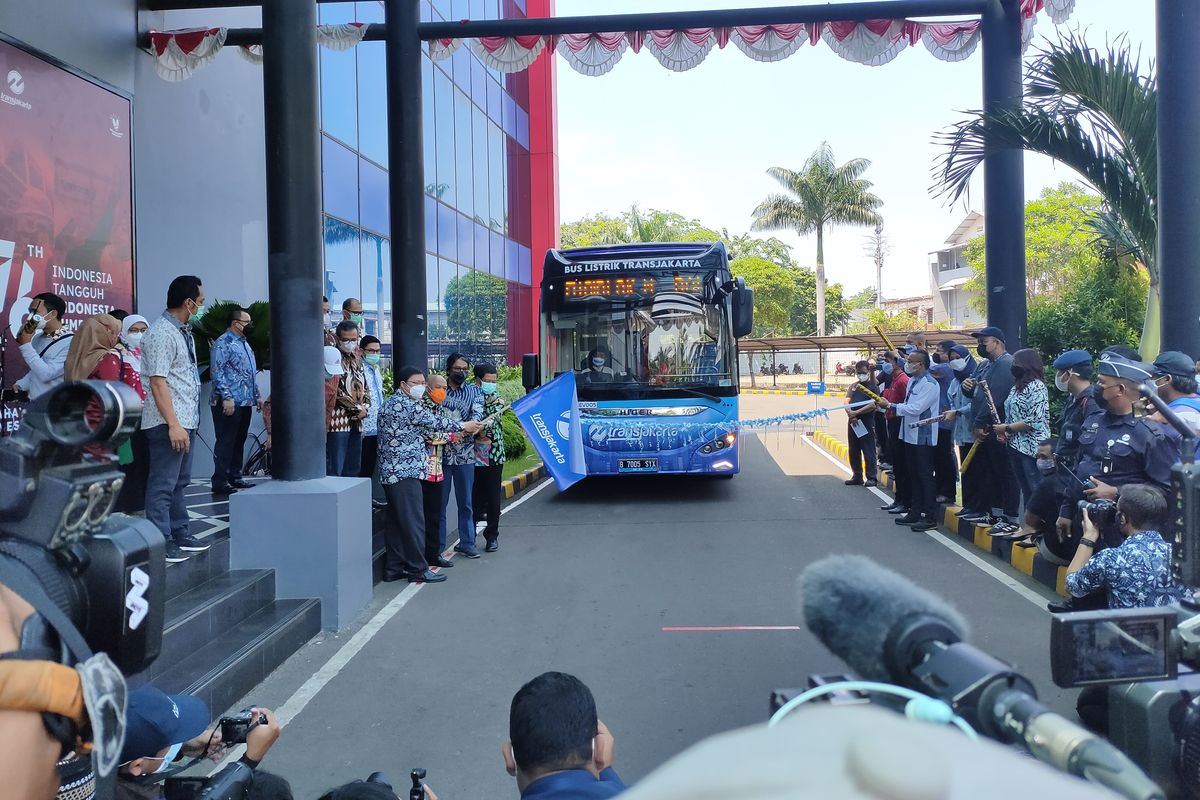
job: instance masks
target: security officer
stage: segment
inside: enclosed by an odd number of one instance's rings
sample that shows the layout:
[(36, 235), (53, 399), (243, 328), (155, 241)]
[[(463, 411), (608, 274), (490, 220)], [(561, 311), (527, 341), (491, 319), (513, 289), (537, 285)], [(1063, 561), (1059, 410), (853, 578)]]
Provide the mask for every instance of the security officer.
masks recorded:
[[(1091, 482), (1092, 486), (1084, 487), (1074, 480), (1070, 481), (1056, 524), (1057, 537), (1073, 551), (1082, 535), (1082, 514), (1077, 506), (1079, 500), (1116, 500), (1119, 486), (1132, 483), (1147, 483), (1169, 492), (1170, 470), (1179, 457), (1178, 449), (1157, 424), (1133, 415), (1134, 402), (1139, 398), (1138, 385), (1153, 375), (1153, 366), (1106, 352), (1100, 360), (1094, 398), (1097, 410), (1085, 418), (1078, 439), (1078, 452), (1073, 471), (1082, 480)], [(1049, 604), (1049, 610), (1057, 612), (1104, 608), (1107, 602), (1101, 593), (1084, 599)], [(1100, 525), (1101, 546), (1120, 542), (1113, 518)]]

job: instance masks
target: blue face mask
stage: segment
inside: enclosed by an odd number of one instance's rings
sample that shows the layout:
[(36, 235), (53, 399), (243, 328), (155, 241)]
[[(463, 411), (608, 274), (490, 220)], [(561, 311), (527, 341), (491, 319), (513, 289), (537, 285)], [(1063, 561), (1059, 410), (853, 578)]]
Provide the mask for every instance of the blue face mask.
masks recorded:
[(881, 368), (882, 372), (886, 375), (892, 374), (893, 370), (893, 364), (889, 362), (884, 362)]
[(483, 382), (480, 387), (484, 395), (492, 395), (496, 393), (498, 388), (497, 383)]

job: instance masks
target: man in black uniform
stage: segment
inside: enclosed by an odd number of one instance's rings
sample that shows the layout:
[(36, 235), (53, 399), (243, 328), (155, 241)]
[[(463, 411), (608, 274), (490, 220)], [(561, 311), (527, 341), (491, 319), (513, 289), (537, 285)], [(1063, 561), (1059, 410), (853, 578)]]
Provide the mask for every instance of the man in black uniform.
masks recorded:
[[(980, 450), (971, 465), (979, 496), (977, 513), (961, 517), (973, 523), (991, 525), (1016, 520), (1019, 504), (1019, 491), (1008, 453), (1008, 445), (991, 434), (993, 424), (1005, 422), (1004, 402), (1015, 381), (1012, 371), (1012, 356), (1007, 352), (1004, 333), (999, 327), (989, 326), (971, 334), (978, 339), (977, 352), (981, 358), (973, 376), (961, 382), (963, 394), (971, 398), (970, 422), (977, 438), (982, 439)], [(994, 418), (981, 381), (986, 381), (999, 418)]]
[[(875, 405), (869, 404), (847, 411), (848, 424), (847, 437), (852, 477), (844, 482), (849, 486), (864, 485), (868, 487), (877, 486), (876, 475), (877, 466), (875, 436)], [(872, 376), (867, 361), (858, 361), (855, 366), (857, 382), (851, 386), (847, 393), (847, 399), (850, 404), (866, 402), (872, 400), (860, 387), (864, 386), (876, 395), (882, 391)]]
[[(1085, 419), (1078, 438), (1079, 449), (1072, 470), (1081, 479), (1094, 484), (1087, 489), (1072, 479), (1067, 488), (1056, 525), (1057, 537), (1073, 552), (1082, 533), (1082, 515), (1077, 506), (1079, 500), (1117, 500), (1119, 486), (1134, 483), (1150, 484), (1169, 493), (1170, 470), (1180, 456), (1177, 448), (1158, 425), (1133, 415), (1133, 404), (1139, 398), (1138, 385), (1153, 375), (1153, 366), (1106, 352), (1099, 363), (1094, 399), (1097, 410)], [(1106, 599), (1101, 592), (1097, 595), (1061, 603), (1049, 603), (1049, 610), (1057, 612), (1106, 607)], [(1113, 518), (1099, 526), (1101, 538), (1097, 549), (1121, 542)]]

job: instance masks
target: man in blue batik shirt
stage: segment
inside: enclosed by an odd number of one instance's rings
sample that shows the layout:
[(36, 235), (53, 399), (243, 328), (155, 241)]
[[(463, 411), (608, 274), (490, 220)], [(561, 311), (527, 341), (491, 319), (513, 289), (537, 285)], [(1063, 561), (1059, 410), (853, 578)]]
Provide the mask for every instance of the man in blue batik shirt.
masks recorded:
[(239, 308), (233, 313), (229, 327), (212, 345), (210, 357), (210, 368), (213, 386), (211, 405), (216, 442), (214, 449), (214, 470), (212, 478), (212, 494), (227, 495), (252, 485), (242, 480), (241, 471), (245, 443), (254, 406), (261, 410), (261, 400), (255, 380), (257, 369), (255, 357), (246, 337), (251, 328), (251, 317), (245, 309)]
[(1067, 572), (1066, 587), (1073, 597), (1083, 597), (1103, 588), (1107, 590), (1109, 608), (1129, 608), (1163, 606), (1177, 603), (1189, 595), (1188, 590), (1174, 580), (1171, 571), (1171, 548), (1158, 532), (1168, 518), (1168, 505), (1164, 493), (1157, 487), (1139, 483), (1120, 486), (1116, 517), (1123, 540), (1119, 546), (1108, 548), (1092, 555), (1100, 536), (1090, 512), (1084, 511), (1084, 532)]
[[(476, 536), (473, 509), (473, 486), (476, 452), (473, 437), (456, 435), (445, 446), (443, 452), (444, 478), (442, 484), (442, 508), (439, 523), (440, 540), (444, 544), (447, 540), (447, 509), (452, 491), (456, 499), (459, 542), (454, 549), (466, 558), (476, 559), (481, 556), (475, 545)], [(456, 422), (479, 421), (483, 419), (484, 396), (481, 389), (468, 380), (469, 361), (461, 353), (452, 353), (446, 359), (448, 388), (445, 399), (440, 406), (440, 414)]]

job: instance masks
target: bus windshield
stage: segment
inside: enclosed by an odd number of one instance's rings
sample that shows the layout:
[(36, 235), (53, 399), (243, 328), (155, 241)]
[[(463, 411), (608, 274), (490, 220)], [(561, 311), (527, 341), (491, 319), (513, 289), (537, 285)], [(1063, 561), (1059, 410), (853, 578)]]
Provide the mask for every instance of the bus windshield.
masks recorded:
[(679, 274), (655, 276), (642, 274), (635, 279), (614, 278), (609, 285), (638, 286), (621, 298), (589, 287), (598, 294), (585, 297), (571, 296), (582, 291), (568, 284), (557, 302), (552, 303), (547, 322), (553, 373), (575, 371), (580, 399), (612, 399), (648, 397), (672, 389), (715, 396), (727, 396), (736, 392), (736, 350), (721, 294), (708, 301), (699, 287), (712, 284), (701, 276), (682, 279), (687, 288), (697, 291), (682, 291)]

